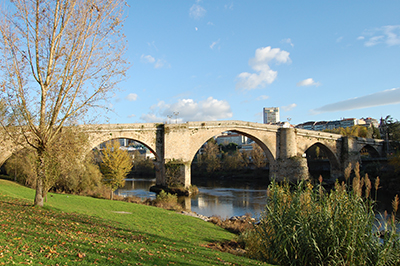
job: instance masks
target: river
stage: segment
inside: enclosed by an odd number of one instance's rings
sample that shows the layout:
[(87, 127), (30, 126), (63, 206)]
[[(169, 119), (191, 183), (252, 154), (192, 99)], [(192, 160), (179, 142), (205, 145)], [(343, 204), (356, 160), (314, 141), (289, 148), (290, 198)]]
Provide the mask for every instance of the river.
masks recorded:
[[(239, 216), (247, 214), (251, 214), (253, 217), (257, 217), (264, 209), (266, 202), (266, 192), (268, 184), (268, 180), (257, 180), (249, 178), (248, 180), (223, 177), (212, 178), (200, 177), (192, 178), (192, 183), (198, 187), (199, 191), (197, 195), (190, 197), (183, 197), (179, 199), (187, 210), (208, 216), (219, 216), (222, 218), (228, 218), (234, 216)], [(122, 196), (136, 196), (143, 199), (150, 198), (154, 199), (156, 197), (155, 193), (149, 191), (149, 188), (157, 183), (155, 179), (139, 178), (126, 179), (124, 187), (117, 190), (115, 193)]]
[[(197, 195), (190, 197), (182, 197), (178, 199), (187, 210), (207, 216), (219, 216), (222, 218), (228, 218), (234, 216), (239, 216), (249, 214), (253, 217), (258, 217), (265, 207), (267, 197), (266, 193), (269, 182), (268, 179), (244, 178), (225, 177), (192, 177), (192, 183), (198, 187), (199, 191)], [(124, 187), (116, 190), (115, 194), (123, 196), (136, 196), (144, 199), (149, 198), (154, 199), (157, 195), (149, 190), (150, 187), (156, 184), (155, 178), (134, 178), (126, 180)], [(391, 213), (391, 205), (393, 198), (392, 196), (382, 192), (378, 194), (378, 211), (383, 212), (388, 209)]]

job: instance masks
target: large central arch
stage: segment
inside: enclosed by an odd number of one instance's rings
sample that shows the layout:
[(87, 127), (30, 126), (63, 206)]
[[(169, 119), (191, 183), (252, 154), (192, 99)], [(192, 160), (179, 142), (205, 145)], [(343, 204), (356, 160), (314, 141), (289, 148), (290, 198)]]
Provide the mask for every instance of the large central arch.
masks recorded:
[(248, 137), (255, 141), (263, 150), (273, 171), (277, 168), (275, 167), (277, 155), (277, 132), (279, 127), (274, 126), (259, 128), (261, 127), (253, 127), (249, 124), (239, 123), (235, 121), (229, 121), (229, 123), (214, 122), (210, 124), (189, 122), (183, 125), (181, 124), (173, 124), (165, 125), (165, 162), (167, 163), (175, 159), (179, 158), (183, 168), (181, 172), (184, 177), (184, 184), (187, 188), (191, 183), (191, 164), (197, 152), (206, 141), (215, 136), (228, 131), (237, 133)]

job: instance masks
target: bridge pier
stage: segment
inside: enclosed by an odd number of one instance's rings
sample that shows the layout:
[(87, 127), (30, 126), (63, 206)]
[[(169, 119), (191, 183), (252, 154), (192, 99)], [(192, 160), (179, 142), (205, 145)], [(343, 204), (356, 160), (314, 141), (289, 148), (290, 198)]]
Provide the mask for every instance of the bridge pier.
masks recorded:
[(191, 162), (186, 162), (181, 165), (180, 166), (180, 178), (181, 182), (185, 188), (187, 188), (191, 186)]
[(291, 182), (295, 182), (302, 179), (309, 179), (309, 173), (307, 163), (307, 159), (303, 157), (297, 153), (297, 147), (296, 132), (294, 128), (280, 128), (279, 133), (279, 156), (277, 160), (277, 170), (275, 178), (279, 181), (287, 180)]
[[(186, 188), (190, 187), (191, 183), (191, 163), (190, 161), (186, 162), (183, 162), (180, 160), (171, 159), (173, 160), (168, 160), (168, 162), (163, 165), (164, 170), (165, 168), (164, 175), (162, 181), (164, 181), (159, 184), (157, 182), (157, 185), (168, 186), (182, 186)], [(160, 180), (161, 182), (161, 177)]]
[(277, 181), (283, 181), (285, 180), (291, 182), (296, 182), (303, 179), (308, 179), (309, 177), (309, 173), (307, 163), (307, 159), (299, 156), (295, 156), (293, 157), (282, 159), (278, 159), (277, 162), (278, 170), (276, 175), (275, 178)]
[(342, 177), (344, 174), (344, 172), (350, 163), (352, 165), (352, 169), (354, 169), (357, 162), (361, 163), (361, 158), (360, 153), (358, 147), (358, 141), (357, 137), (349, 137), (348, 136), (341, 138), (343, 139), (342, 146), (343, 144), (342, 151)]
[(332, 165), (331, 163), (330, 176), (329, 182), (336, 182), (334, 181), (341, 177), (342, 177), (344, 172), (339, 168), (337, 167), (332, 166)]
[(155, 160), (154, 164), (156, 175), (156, 185), (159, 186), (166, 186), (166, 182), (165, 169), (164, 162), (156, 161)]

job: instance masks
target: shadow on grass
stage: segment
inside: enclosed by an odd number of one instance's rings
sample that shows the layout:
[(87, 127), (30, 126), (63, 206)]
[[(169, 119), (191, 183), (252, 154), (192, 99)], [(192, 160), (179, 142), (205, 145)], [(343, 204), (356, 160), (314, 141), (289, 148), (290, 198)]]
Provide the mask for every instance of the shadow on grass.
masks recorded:
[[(178, 241), (172, 237), (165, 237), (140, 230), (131, 229), (114, 221), (109, 221), (87, 215), (74, 213), (68, 213), (52, 210), (52, 208), (36, 208), (22, 200), (18, 200), (0, 195), (0, 208), (1, 212), (0, 223), (0, 260), (9, 263), (41, 263), (54, 265), (64, 263), (94, 264), (107, 265), (115, 264), (126, 265), (132, 264), (143, 265), (149, 264), (166, 265), (170, 264), (189, 265), (205, 265), (226, 262), (223, 256), (217, 255), (215, 251), (206, 246), (201, 247), (185, 240)], [(229, 264), (234, 265), (231, 260)]]

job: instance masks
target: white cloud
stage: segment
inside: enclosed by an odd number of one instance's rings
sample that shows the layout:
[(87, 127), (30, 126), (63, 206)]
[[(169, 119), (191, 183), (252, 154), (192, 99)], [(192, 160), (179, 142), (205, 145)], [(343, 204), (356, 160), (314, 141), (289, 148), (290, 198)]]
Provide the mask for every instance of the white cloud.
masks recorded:
[[(147, 114), (141, 116), (141, 119), (147, 122), (162, 122), (170, 120), (181, 122), (192, 121), (212, 121), (220, 119), (224, 119), (232, 117), (233, 113), (232, 113), (230, 105), (227, 101), (214, 99), (213, 97), (209, 97), (205, 100), (196, 102), (195, 100), (191, 99), (182, 99), (175, 103), (171, 104), (167, 104), (162, 101), (151, 107), (151, 113)], [(178, 113), (178, 115), (174, 115)]]
[(284, 39), (280, 42), (284, 43), (288, 43), (287, 44), (291, 45), (291, 47), (294, 47), (294, 43), (293, 45), (291, 38), (286, 38), (288, 39)]
[(233, 3), (228, 4), (230, 5), (226, 4), (225, 3), (224, 8), (228, 10), (233, 10), (233, 5), (234, 7)]
[(277, 71), (272, 70), (269, 65), (270, 63), (274, 61), (278, 64), (283, 63), (290, 63), (289, 52), (287, 52), (278, 48), (272, 48), (270, 46), (257, 49), (255, 53), (255, 57), (249, 60), (249, 64), (253, 70), (254, 70), (258, 73), (252, 73), (244, 72), (240, 73), (237, 77), (238, 81), (236, 85), (236, 89), (241, 89), (248, 90), (255, 89), (260, 87), (264, 87), (268, 84), (270, 84), (276, 79), (277, 75)]
[(138, 97), (138, 95), (134, 93), (131, 93), (127, 95), (126, 98), (127, 100), (132, 101), (136, 101)]
[(262, 95), (260, 96), (255, 100), (266, 100), (270, 97), (266, 95)]
[(366, 41), (364, 45), (368, 47), (374, 46), (380, 43), (384, 38), (384, 36), (380, 35), (382, 36), (376, 36), (372, 37)]
[(133, 118), (137, 116), (134, 114), (130, 114), (132, 115), (128, 115), (128, 118)]
[(344, 37), (342, 35), (340, 38), (339, 36), (336, 40), (337, 44), (338, 43), (342, 41)]
[(166, 60), (162, 59), (156, 59), (150, 55), (144, 55), (144, 53), (141, 57), (141, 61), (144, 63), (147, 63), (154, 64), (154, 68), (156, 68), (156, 69), (164, 67), (164, 66), (169, 67), (170, 67)]
[(218, 40), (213, 42), (210, 46), (210, 47), (212, 50), (215, 46), (216, 45), (219, 43), (220, 39), (218, 39)]
[(206, 10), (201, 6), (197, 4), (192, 4), (194, 5), (190, 8), (189, 13), (190, 17), (194, 18), (195, 19), (199, 19), (205, 15), (206, 14)]
[(328, 112), (344, 111), (356, 109), (360, 109), (378, 106), (394, 104), (400, 104), (400, 88), (396, 88), (387, 90), (368, 95), (342, 101), (326, 105), (310, 111), (312, 112), (310, 113), (317, 114)]
[(289, 111), (293, 109), (298, 105), (294, 103), (293, 103), (287, 106), (282, 106), (281, 108), (285, 111)]
[(154, 68), (159, 69), (157, 68), (162, 68), (166, 63), (166, 61), (162, 59), (158, 59), (154, 67)]
[(146, 55), (142, 54), (141, 57), (141, 61), (145, 63), (153, 63), (155, 62), (155, 58), (150, 55)]
[(298, 86), (317, 86), (317, 87), (321, 85), (319, 82), (315, 82), (312, 78), (308, 78), (308, 79), (303, 80), (295, 84)]
[(365, 31), (363, 35), (358, 37), (357, 39), (360, 40), (365, 40), (365, 41), (364, 45), (368, 47), (374, 46), (383, 43), (389, 46), (400, 45), (400, 25), (388, 25), (377, 28), (375, 28)]
[(162, 122), (166, 120), (160, 117), (158, 117), (154, 114), (150, 113), (149, 114), (145, 114), (141, 115), (140, 119), (149, 123), (155, 122), (154, 123), (158, 122)]
[(152, 43), (149, 42), (147, 43), (149, 47), (154, 48), (157, 52), (158, 50), (158, 49), (155, 44), (155, 41), (150, 42)]

